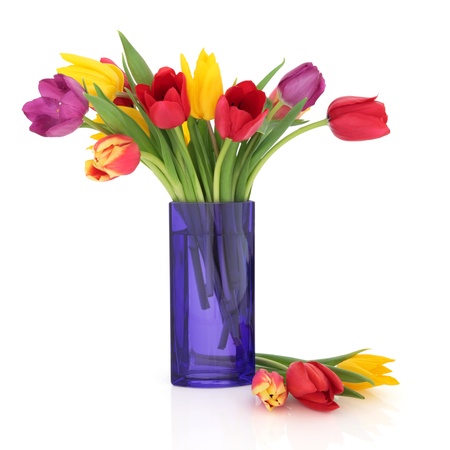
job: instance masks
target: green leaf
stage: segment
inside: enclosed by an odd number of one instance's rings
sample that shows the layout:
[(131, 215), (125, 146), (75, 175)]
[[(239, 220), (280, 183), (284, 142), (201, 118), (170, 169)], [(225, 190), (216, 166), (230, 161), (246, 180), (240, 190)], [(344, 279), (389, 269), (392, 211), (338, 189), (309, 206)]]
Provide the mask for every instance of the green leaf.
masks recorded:
[(134, 92), (135, 91), (136, 83), (134, 80), (128, 65), (125, 55), (122, 55), (122, 62), (123, 68), (132, 91)]
[(285, 59), (283, 59), (282, 63), (281, 63), (270, 72), (257, 84), (257, 88), (260, 90), (264, 89), (264, 88), (266, 85), (273, 77), (284, 64), (285, 63)]
[(365, 397), (358, 392), (347, 387), (344, 387), (344, 391), (340, 394), (337, 395), (342, 396), (360, 399), (365, 399)]
[(111, 134), (111, 130), (104, 124), (102, 124), (95, 122), (87, 117), (83, 117), (83, 122), (80, 128), (88, 128), (96, 130), (104, 134)]
[(131, 137), (137, 144), (141, 152), (152, 152), (152, 146), (148, 136), (136, 122), (132, 118), (122, 111), (112, 102), (106, 97), (98, 86), (95, 86), (97, 96), (86, 94), (86, 97), (113, 134), (124, 134)]
[(151, 85), (153, 78), (153, 74), (146, 62), (131, 44), (123, 34), (119, 30), (119, 34), (125, 54), (127, 66), (136, 84), (144, 84)]
[(323, 364), (330, 365), (334, 366), (358, 354), (364, 351), (369, 350), (367, 348), (365, 349), (361, 349), (353, 352), (338, 356), (329, 358), (317, 359), (318, 360), (314, 360)]
[(254, 153), (252, 158), (251, 171), (259, 161), (265, 154), (278, 140), (296, 119), (296, 118), (303, 108), (307, 100), (306, 98), (298, 103), (288, 112), (284, 118), (279, 121), (273, 129), (264, 136)]

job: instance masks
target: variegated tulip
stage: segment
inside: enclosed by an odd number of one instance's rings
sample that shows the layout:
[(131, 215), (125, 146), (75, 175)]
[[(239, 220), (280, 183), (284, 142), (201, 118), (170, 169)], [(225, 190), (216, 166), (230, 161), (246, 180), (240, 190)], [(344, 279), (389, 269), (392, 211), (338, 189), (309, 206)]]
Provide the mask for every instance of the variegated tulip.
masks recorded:
[(284, 380), (282, 376), (276, 372), (269, 372), (265, 369), (259, 369), (255, 374), (252, 381), (252, 393), (258, 396), (265, 406), (269, 411), (276, 407), (281, 406), (285, 403), (288, 395), (288, 392), (284, 384)]
[(122, 70), (113, 64), (103, 63), (89, 58), (66, 53), (61, 53), (62, 58), (73, 65), (58, 68), (57, 72), (70, 77), (74, 79), (83, 86), (85, 85), (88, 93), (92, 95), (96, 95), (94, 85), (97, 85), (108, 98), (113, 101), (119, 93), (123, 92), (124, 86), (124, 76)]
[(183, 53), (180, 57), (181, 61), (181, 68), (186, 77), (187, 89), (189, 99), (191, 107), (191, 114), (194, 118), (208, 120), (212, 120), (214, 117), (216, 105), (219, 98), (223, 93), (223, 88), (220, 69), (213, 52), (209, 56), (204, 49), (200, 53), (197, 62), (196, 68), (194, 72), (194, 76), (192, 76), (190, 68)]
[(384, 364), (395, 361), (392, 359), (382, 356), (367, 354), (358, 354), (338, 364), (337, 367), (357, 373), (366, 377), (372, 380), (374, 384), (370, 384), (369, 382), (355, 383), (343, 382), (344, 386), (348, 387), (354, 390), (361, 390), (382, 385), (396, 385), (400, 383), (393, 377), (385, 374), (391, 373), (391, 370), (385, 367)]
[(138, 146), (130, 137), (123, 135), (117, 134), (115, 135), (109, 135), (96, 142), (93, 148), (94, 154), (94, 159), (86, 161), (85, 166), (86, 177), (96, 181), (108, 181), (122, 175), (126, 175), (132, 173), (136, 168), (140, 161), (140, 151)]

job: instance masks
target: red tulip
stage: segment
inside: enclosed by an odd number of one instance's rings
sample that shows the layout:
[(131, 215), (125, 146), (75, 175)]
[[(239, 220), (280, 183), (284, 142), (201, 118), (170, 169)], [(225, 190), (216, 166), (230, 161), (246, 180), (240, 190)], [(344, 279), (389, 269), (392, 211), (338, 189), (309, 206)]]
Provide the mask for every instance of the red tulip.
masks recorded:
[(376, 97), (367, 98), (363, 97), (347, 96), (334, 100), (329, 106), (327, 113), (330, 128), (334, 135), (340, 139), (348, 141), (358, 141), (376, 139), (391, 133), (386, 124), (388, 119), (384, 104), (375, 100)]
[(243, 81), (228, 89), (225, 94), (220, 97), (216, 106), (215, 117), (215, 125), (222, 139), (229, 138), (236, 142), (245, 141), (255, 134), (261, 125), (269, 110), (262, 111), (266, 100), (266, 97), (263, 91), (257, 89), (255, 85), (252, 81)]
[(136, 168), (140, 161), (140, 151), (138, 145), (128, 136), (116, 134), (117, 135), (108, 135), (97, 141), (93, 148), (94, 152), (94, 159), (85, 162), (85, 168), (86, 176), (91, 179), (97, 181), (108, 181), (122, 175), (126, 175), (132, 173)]
[(288, 369), (286, 374), (287, 386), (288, 391), (298, 400), (306, 406), (312, 409), (320, 411), (329, 411), (339, 408), (338, 404), (334, 400), (334, 396), (343, 392), (343, 383), (337, 375), (327, 367), (317, 362), (308, 362), (304, 363), (299, 361), (291, 364)]
[(145, 109), (154, 125), (162, 129), (169, 129), (179, 126), (188, 119), (190, 112), (190, 105), (187, 93), (185, 76), (182, 72), (175, 74), (174, 70), (168, 67), (162, 67), (155, 75), (151, 86), (140, 84), (136, 86), (136, 94), (139, 100)]

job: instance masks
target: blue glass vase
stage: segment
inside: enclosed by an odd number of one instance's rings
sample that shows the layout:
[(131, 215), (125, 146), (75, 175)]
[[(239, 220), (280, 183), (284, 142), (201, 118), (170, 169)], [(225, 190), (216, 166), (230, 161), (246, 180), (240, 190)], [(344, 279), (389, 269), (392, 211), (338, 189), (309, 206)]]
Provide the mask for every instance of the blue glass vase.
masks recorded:
[(219, 387), (238, 386), (251, 384), (255, 369), (254, 252), (254, 201), (243, 202), (201, 203), (170, 202), (170, 277), (171, 365), (171, 383), (176, 386), (203, 387)]

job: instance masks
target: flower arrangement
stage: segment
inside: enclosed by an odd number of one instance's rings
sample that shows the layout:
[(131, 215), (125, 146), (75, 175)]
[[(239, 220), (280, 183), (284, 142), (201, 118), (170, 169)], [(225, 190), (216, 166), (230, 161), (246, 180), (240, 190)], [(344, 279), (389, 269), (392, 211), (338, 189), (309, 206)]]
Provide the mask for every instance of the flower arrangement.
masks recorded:
[[(185, 57), (181, 55), (181, 71), (177, 73), (172, 68), (162, 67), (154, 75), (144, 60), (122, 33), (119, 33), (124, 51), (123, 70), (107, 58), (96, 60), (71, 54), (62, 54), (62, 58), (71, 64), (58, 69), (53, 79), (40, 80), (39, 87), (40, 97), (23, 105), (23, 112), (31, 122), (30, 130), (42, 136), (50, 137), (65, 136), (80, 128), (90, 128), (94, 130), (93, 158), (85, 163), (86, 177), (96, 181), (107, 181), (132, 172), (141, 163), (148, 167), (158, 178), (174, 201), (201, 202), (245, 201), (249, 199), (255, 178), (270, 157), (285, 144), (303, 133), (326, 125), (341, 140), (355, 141), (379, 138), (388, 134), (387, 117), (384, 105), (373, 97), (368, 98), (352, 96), (338, 98), (329, 105), (326, 118), (310, 124), (301, 117), (310, 109), (325, 90), (325, 79), (313, 63), (303, 63), (283, 76), (271, 94), (267, 97), (263, 90), (284, 64), (284, 60), (257, 84), (249, 80), (237, 82), (224, 92), (219, 66), (214, 55), (201, 50), (193, 76)], [(95, 114), (91, 119), (86, 115), (89, 111)]]
[[(359, 141), (379, 138), (389, 134), (385, 106), (374, 97), (344, 96), (331, 101), (324, 119), (311, 123), (303, 118), (325, 90), (325, 80), (318, 68), (309, 62), (301, 64), (284, 75), (268, 96), (263, 90), (283, 66), (284, 61), (272, 70), (257, 84), (250, 80), (236, 82), (224, 90), (219, 66), (214, 55), (201, 50), (193, 74), (184, 55), (180, 56), (181, 72), (164, 66), (154, 74), (142, 57), (123, 34), (119, 32), (123, 50), (123, 69), (108, 58), (95, 59), (64, 53), (60, 55), (69, 65), (57, 69), (54, 77), (39, 81), (40, 97), (24, 104), (23, 113), (31, 122), (30, 131), (45, 137), (63, 137), (81, 128), (93, 129), (92, 159), (85, 162), (85, 175), (92, 180), (102, 182), (132, 173), (140, 163), (149, 168), (160, 181), (173, 201), (187, 203), (244, 202), (249, 200), (256, 176), (274, 153), (297, 136), (326, 125), (337, 138), (348, 141)], [(364, 398), (356, 391), (381, 384), (397, 384), (397, 379), (384, 375), (390, 371), (383, 364), (393, 361), (380, 356), (363, 354), (362, 350), (337, 357), (311, 361), (260, 353), (256, 354), (256, 371), (251, 390), (269, 410), (284, 404), (289, 393), (310, 408), (327, 412), (336, 408), (335, 395)], [(233, 275), (222, 271), (220, 275), (223, 280)]]

